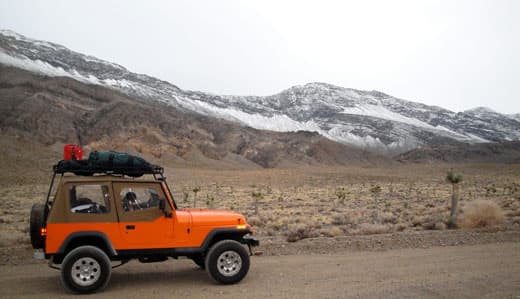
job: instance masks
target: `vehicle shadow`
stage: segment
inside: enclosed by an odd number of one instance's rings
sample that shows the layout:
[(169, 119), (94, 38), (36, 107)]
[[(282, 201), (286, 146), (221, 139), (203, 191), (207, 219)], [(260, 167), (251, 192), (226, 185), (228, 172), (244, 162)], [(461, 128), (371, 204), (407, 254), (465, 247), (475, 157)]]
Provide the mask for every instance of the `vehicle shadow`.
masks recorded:
[[(126, 294), (134, 291), (160, 289), (164, 291), (170, 289), (178, 291), (187, 290), (195, 285), (206, 287), (215, 286), (205, 271), (194, 265), (180, 264), (167, 262), (156, 264), (147, 264), (131, 263), (126, 269), (126, 265), (113, 269), (110, 281), (106, 289), (100, 293), (96, 293), (96, 297), (112, 296), (116, 293), (122, 291)], [(60, 280), (60, 271), (54, 270), (47, 275), (27, 277), (16, 283), (18, 285), (30, 286), (29, 288), (17, 289), (16, 288), (6, 292), (6, 295), (14, 297), (25, 296), (45, 295), (44, 297), (54, 294), (61, 296), (71, 295), (62, 286)], [(128, 297), (134, 297), (134, 293)]]
[(200, 284), (213, 285), (211, 280), (205, 271), (195, 266), (188, 266), (177, 267), (173, 264), (168, 264), (172, 267), (165, 268), (164, 266), (159, 267), (151, 264), (144, 264), (139, 267), (138, 271), (135, 271), (136, 267), (134, 267), (127, 269), (123, 269), (123, 265), (119, 272), (117, 268), (113, 270), (109, 288), (124, 288), (137, 284), (141, 287), (170, 284), (173, 285), (179, 284), (194, 283)]

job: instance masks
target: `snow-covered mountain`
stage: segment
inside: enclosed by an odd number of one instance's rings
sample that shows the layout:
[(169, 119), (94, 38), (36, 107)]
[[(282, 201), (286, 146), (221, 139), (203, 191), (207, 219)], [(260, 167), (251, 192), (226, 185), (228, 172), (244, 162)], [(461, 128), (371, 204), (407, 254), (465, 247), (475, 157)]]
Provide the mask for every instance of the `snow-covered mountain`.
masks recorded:
[(295, 86), (271, 96), (222, 96), (203, 92), (183, 90), (172, 84), (146, 75), (136, 74), (119, 65), (75, 52), (54, 43), (30, 39), (11, 31), (3, 30), (0, 34), (0, 63), (49, 76), (61, 76), (70, 77), (85, 83), (100, 85), (114, 89), (145, 101), (160, 101), (184, 110), (235, 121), (254, 128), (283, 132), (304, 130), (316, 132), (334, 141), (388, 153), (399, 153), (425, 145), (445, 144), (462, 142), (473, 143), (520, 140), (520, 115), (504, 115), (482, 107), (458, 113), (434, 106), (399, 99), (377, 91), (364, 91), (340, 87), (324, 83), (311, 83), (301, 86)]

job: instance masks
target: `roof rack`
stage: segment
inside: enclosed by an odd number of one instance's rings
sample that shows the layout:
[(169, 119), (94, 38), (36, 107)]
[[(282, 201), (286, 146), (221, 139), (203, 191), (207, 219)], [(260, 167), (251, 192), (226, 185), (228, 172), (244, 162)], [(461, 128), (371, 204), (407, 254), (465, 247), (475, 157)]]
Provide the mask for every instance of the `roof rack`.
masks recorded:
[(97, 174), (118, 175), (125, 175), (133, 177), (139, 177), (145, 174), (160, 175), (162, 178), (164, 171), (163, 167), (157, 165), (151, 164), (143, 165), (140, 167), (133, 167), (129, 166), (121, 167), (108, 167), (92, 166), (86, 162), (88, 160), (80, 160), (72, 162), (68, 160), (62, 160), (57, 164), (53, 166), (53, 170), (55, 174), (75, 173), (75, 175), (90, 176)]

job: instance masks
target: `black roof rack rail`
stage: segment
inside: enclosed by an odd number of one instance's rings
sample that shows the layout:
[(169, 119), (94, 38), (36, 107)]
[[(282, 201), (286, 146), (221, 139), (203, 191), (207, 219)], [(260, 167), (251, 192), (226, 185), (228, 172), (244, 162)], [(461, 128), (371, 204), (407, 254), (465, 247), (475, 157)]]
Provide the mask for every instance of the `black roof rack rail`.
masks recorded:
[(53, 170), (55, 174), (75, 173), (76, 175), (91, 176), (95, 174), (120, 175), (125, 175), (133, 177), (138, 177), (147, 174), (158, 175), (163, 176), (164, 168), (160, 166), (152, 164), (144, 165), (140, 167), (94, 167), (87, 164), (81, 163), (67, 163), (68, 161), (61, 160), (58, 164), (53, 166)]

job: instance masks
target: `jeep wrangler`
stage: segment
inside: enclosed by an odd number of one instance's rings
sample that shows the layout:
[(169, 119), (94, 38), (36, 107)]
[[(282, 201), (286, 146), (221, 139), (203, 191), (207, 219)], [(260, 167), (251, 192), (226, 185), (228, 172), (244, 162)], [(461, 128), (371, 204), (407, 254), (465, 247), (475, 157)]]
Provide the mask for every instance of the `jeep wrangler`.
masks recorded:
[[(231, 284), (241, 281), (248, 272), (250, 265), (251, 246), (259, 246), (259, 241), (250, 236), (254, 232), (243, 215), (234, 212), (188, 208), (178, 208), (164, 176), (162, 168), (154, 165), (149, 169), (132, 172), (132, 168), (115, 170), (109, 168), (82, 170), (69, 166), (57, 164), (55, 168), (45, 203), (32, 205), (30, 219), (30, 234), (32, 246), (37, 250), (33, 257), (49, 260), (49, 267), (61, 270), (61, 282), (66, 290), (76, 293), (90, 293), (102, 290), (109, 282), (112, 269), (134, 259), (143, 263), (160, 262), (172, 258), (187, 257), (208, 273), (209, 277), (218, 283)], [(134, 178), (146, 174), (148, 178)], [(52, 188), (59, 177), (59, 182)]]

